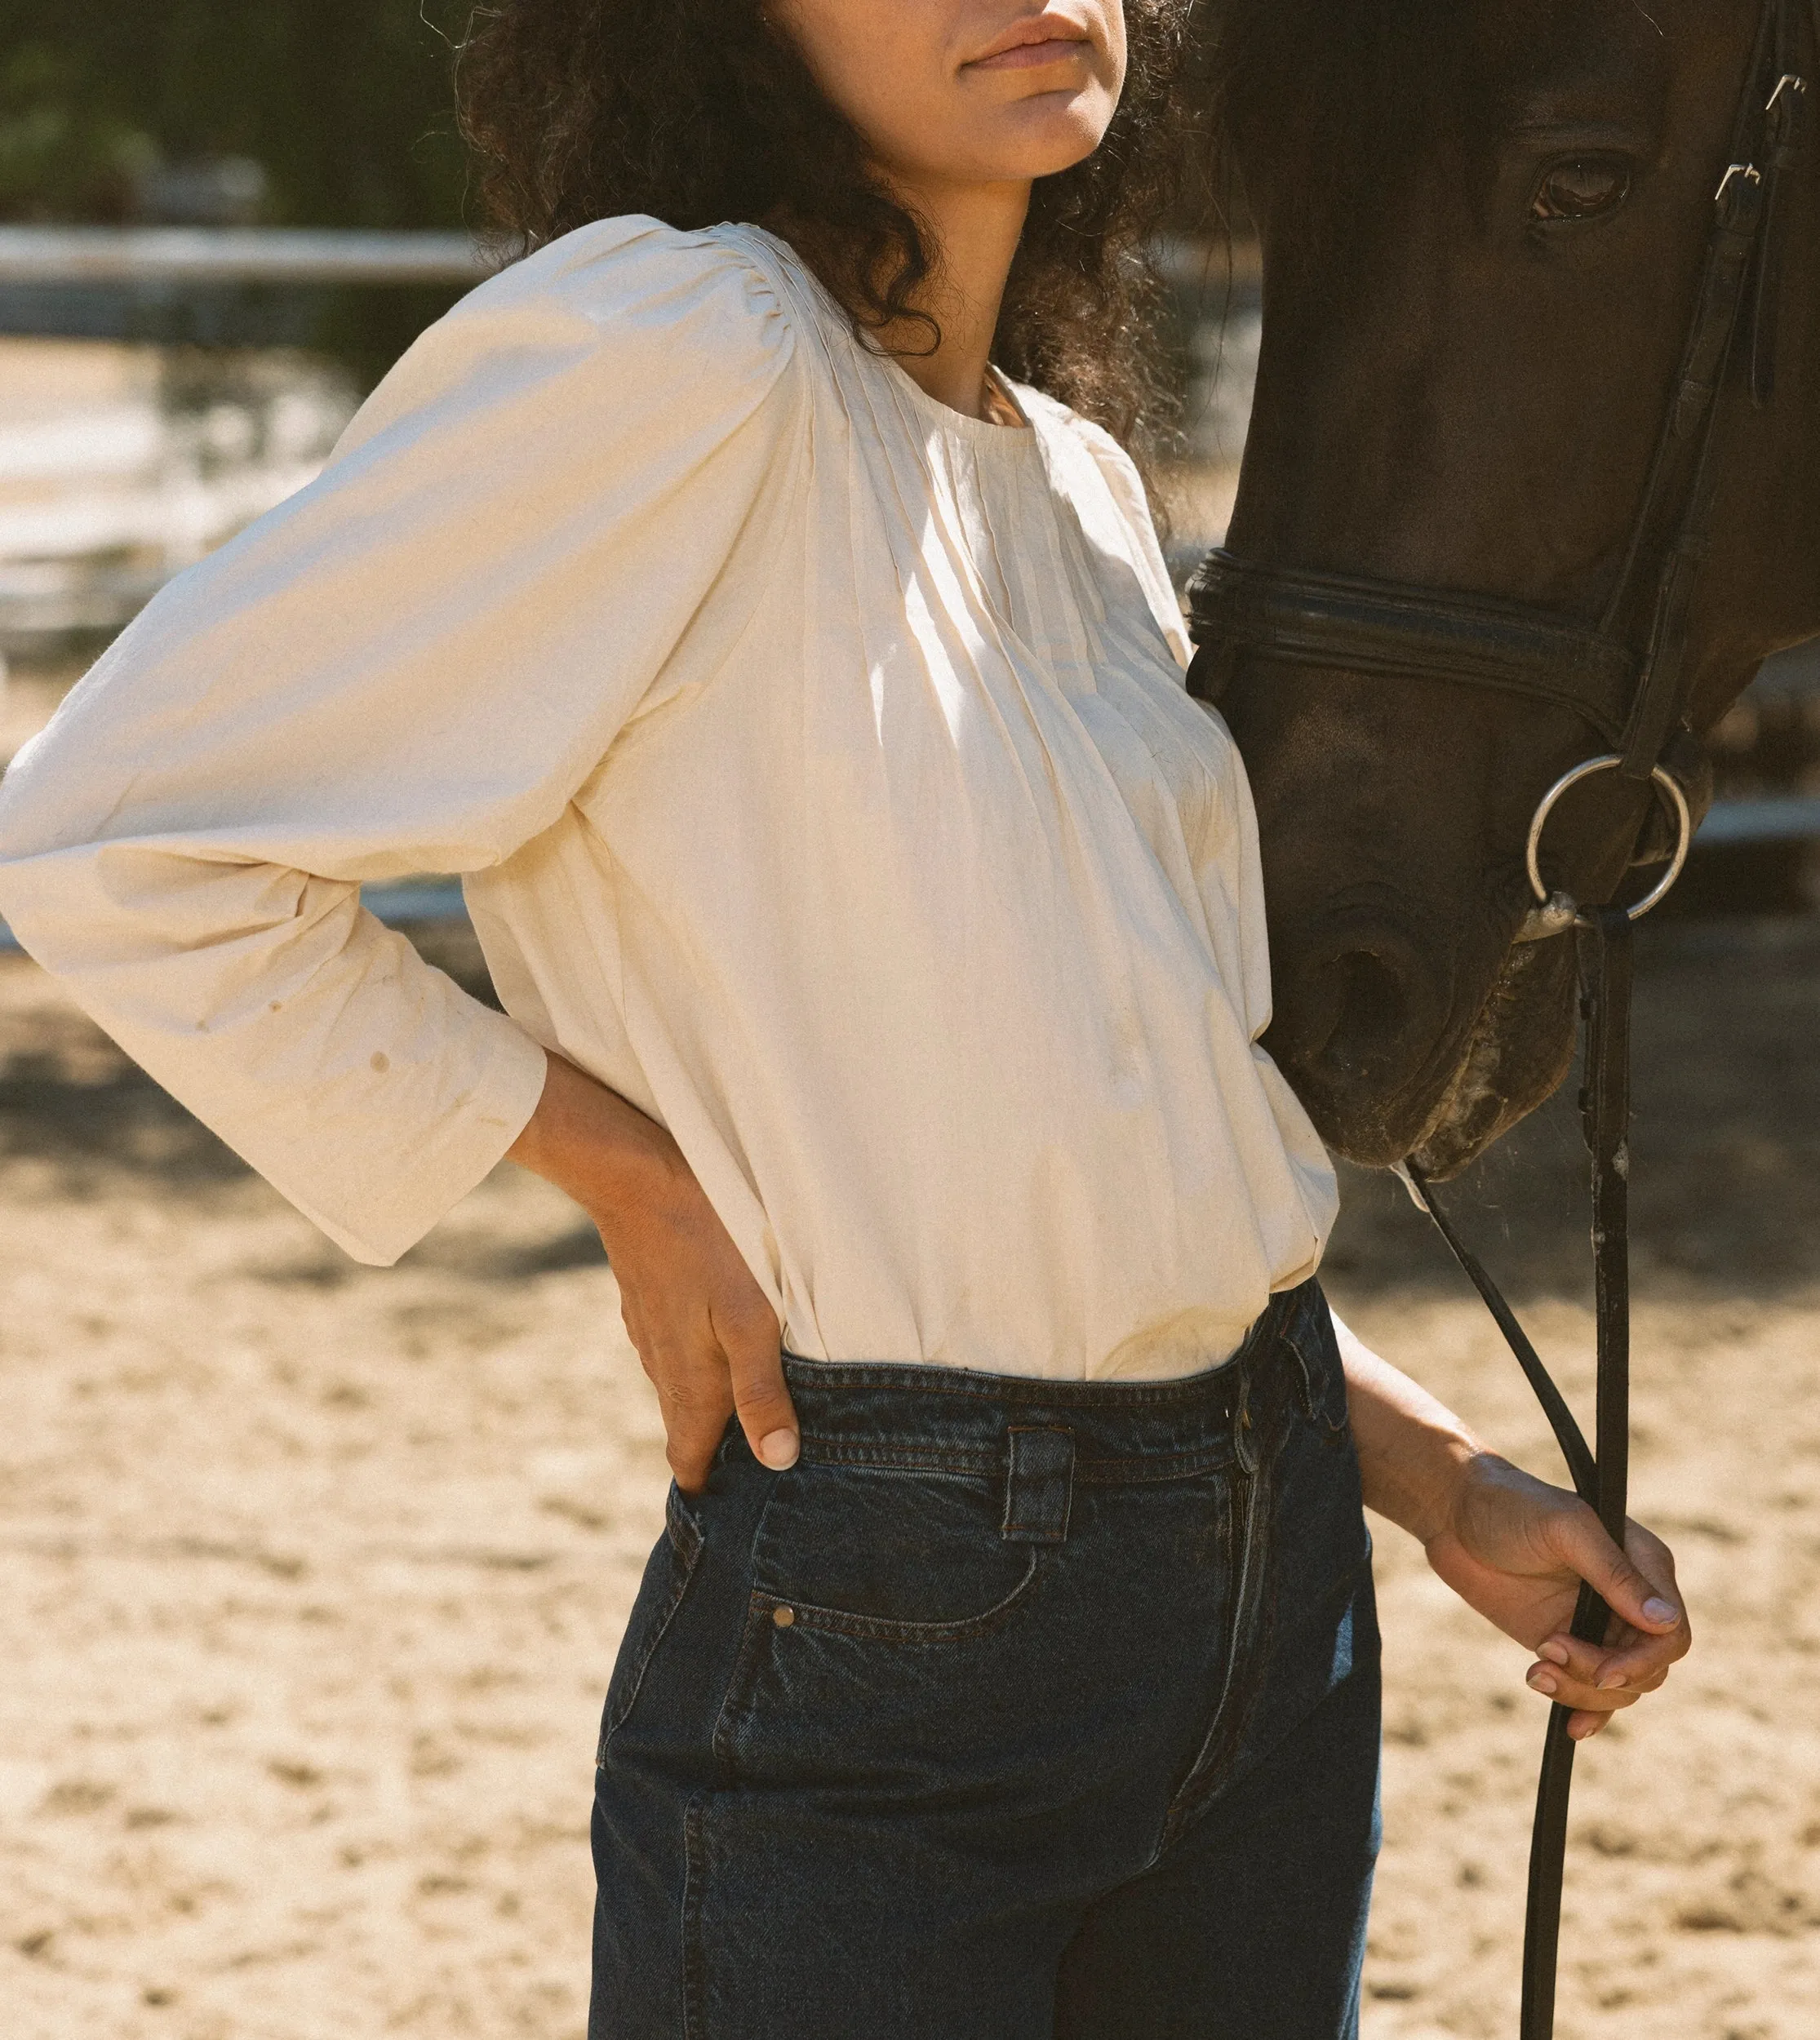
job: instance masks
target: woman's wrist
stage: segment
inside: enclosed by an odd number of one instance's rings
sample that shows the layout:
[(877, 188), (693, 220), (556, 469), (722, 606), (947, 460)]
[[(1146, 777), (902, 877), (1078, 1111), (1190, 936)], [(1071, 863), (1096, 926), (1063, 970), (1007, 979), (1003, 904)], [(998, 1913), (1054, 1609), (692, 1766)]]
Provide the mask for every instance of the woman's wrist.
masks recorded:
[(555, 1053), (550, 1053), (545, 1084), (539, 1105), (506, 1156), (563, 1190), (601, 1224), (661, 1200), (669, 1186), (688, 1172), (668, 1132), (623, 1098)]
[(1425, 1449), (1419, 1454), (1419, 1470), (1414, 1467), (1403, 1490), (1401, 1513), (1392, 1517), (1427, 1549), (1455, 1525), (1462, 1496), (1472, 1481), (1494, 1456), (1463, 1428), (1424, 1439)]
[(1483, 1444), (1458, 1416), (1423, 1387), (1370, 1350), (1336, 1317), (1335, 1324), (1347, 1382), (1352, 1426), (1366, 1504), (1427, 1546), (1446, 1529), (1454, 1519), (1459, 1499), (1476, 1463), (1489, 1456)]

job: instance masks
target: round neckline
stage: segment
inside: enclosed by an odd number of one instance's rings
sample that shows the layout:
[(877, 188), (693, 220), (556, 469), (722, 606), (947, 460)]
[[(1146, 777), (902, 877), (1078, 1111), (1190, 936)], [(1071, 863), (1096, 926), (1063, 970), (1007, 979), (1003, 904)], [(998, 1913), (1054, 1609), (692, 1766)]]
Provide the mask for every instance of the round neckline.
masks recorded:
[(988, 372), (1025, 422), (1014, 427), (962, 413), (927, 392), (895, 357), (867, 346), (842, 314), (843, 327), (852, 346), (865, 359), (881, 367), (903, 389), (915, 406), (943, 429), (952, 430), (974, 444), (1010, 445), (1013, 449), (1034, 444), (1037, 437), (1035, 424), (1014, 388), (995, 366), (988, 364)]
[(885, 371), (902, 389), (913, 406), (938, 426), (977, 446), (1002, 446), (1014, 452), (1026, 446), (1035, 447), (1039, 437), (1037, 424), (1016, 388), (995, 365), (988, 364), (988, 370), (1002, 393), (1026, 422), (1014, 427), (962, 413), (926, 391), (895, 357), (868, 346), (855, 330), (852, 320), (827, 286), (786, 240), (753, 222), (739, 222), (737, 227), (761, 238), (796, 271), (848, 344), (862, 360)]

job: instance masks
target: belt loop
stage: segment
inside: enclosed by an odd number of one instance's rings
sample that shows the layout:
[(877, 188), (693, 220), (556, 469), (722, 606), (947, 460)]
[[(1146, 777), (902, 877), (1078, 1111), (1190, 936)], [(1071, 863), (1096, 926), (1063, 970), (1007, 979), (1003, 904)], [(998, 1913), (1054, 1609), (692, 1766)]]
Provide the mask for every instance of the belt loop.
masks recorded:
[(1072, 1433), (1059, 1428), (1013, 1428), (1009, 1431), (1009, 1463), (1003, 1535), (1005, 1541), (1035, 1544), (1059, 1544), (1066, 1539), (1069, 1519), (1075, 1452)]

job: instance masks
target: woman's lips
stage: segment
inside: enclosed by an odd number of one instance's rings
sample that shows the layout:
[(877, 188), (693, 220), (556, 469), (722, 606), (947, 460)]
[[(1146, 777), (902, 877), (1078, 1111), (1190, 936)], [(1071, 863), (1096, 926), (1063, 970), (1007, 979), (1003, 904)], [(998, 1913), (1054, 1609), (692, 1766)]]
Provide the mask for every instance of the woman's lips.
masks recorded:
[(1090, 46), (1088, 38), (1075, 35), (1054, 35), (1034, 42), (1022, 42), (997, 54), (975, 60), (963, 68), (994, 70), (1038, 67), (1059, 62), (1085, 53)]
[(1041, 67), (1069, 60), (1084, 53), (1090, 44), (1090, 30), (1062, 7), (1043, 5), (1005, 29), (978, 57), (964, 65), (964, 69), (997, 70)]
[(1081, 34), (1047, 34), (1040, 43), (1019, 43), (1014, 49), (1004, 49), (995, 57), (978, 57), (965, 68), (971, 72), (1022, 72), (1040, 64), (1062, 64), (1069, 57), (1081, 57), (1088, 47), (1088, 38)]

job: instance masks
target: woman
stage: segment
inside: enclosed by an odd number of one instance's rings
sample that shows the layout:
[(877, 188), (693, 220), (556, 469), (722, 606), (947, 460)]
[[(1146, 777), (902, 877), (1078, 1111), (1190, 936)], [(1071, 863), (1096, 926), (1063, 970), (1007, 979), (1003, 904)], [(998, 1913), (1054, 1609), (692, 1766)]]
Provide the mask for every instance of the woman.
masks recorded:
[[(466, 91), (495, 197), (538, 246), (422, 338), (362, 412), (321, 480), (166, 591), (105, 658), (9, 778), (0, 807), (0, 911), (114, 1036), (357, 1258), (390, 1262), (506, 1154), (566, 1189), (597, 1222), (667, 1424), (677, 1488), (611, 1683), (598, 1751), (596, 2037), (1322, 2037), (1352, 2031), (1375, 1826), (1378, 1656), (1362, 1499), (1421, 1538), (1441, 1577), (1539, 1656), (1529, 1677), (1591, 1733), (1687, 1648), (1667, 1551), (1640, 1529), (1622, 1555), (1580, 1506), (1491, 1456), (1453, 1416), (1333, 1324), (1314, 1280), (1335, 1188), (1312, 1129), (1261, 1049), (1269, 996), (1254, 832), (1241, 769), (1221, 725), (1183, 692), (1184, 643), (1135, 472), (1111, 438), (1057, 398), (1129, 422), (1137, 397), (1129, 254), (1156, 183), (1179, 0), (503, 0), (470, 48)], [(507, 1013), (476, 1004), (359, 911), (358, 881), (459, 870)], [(1621, 1617), (1603, 1650), (1565, 1635), (1582, 1577)]]

